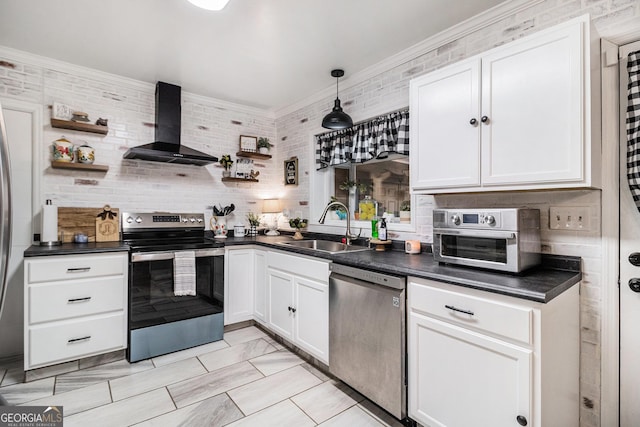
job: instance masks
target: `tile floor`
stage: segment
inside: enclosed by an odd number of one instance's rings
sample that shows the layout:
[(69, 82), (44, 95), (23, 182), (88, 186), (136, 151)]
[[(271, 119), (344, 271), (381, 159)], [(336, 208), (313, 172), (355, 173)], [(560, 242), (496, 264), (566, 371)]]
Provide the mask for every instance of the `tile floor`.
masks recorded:
[(399, 426), (403, 425), (341, 382), (333, 380), (276, 342), (258, 328), (249, 327), (225, 333), (221, 341), (131, 364), (124, 360), (23, 383), (22, 359), (0, 368), (0, 393), (13, 405), (47, 405), (64, 407), (64, 426), (73, 426), (208, 426), (343, 426)]

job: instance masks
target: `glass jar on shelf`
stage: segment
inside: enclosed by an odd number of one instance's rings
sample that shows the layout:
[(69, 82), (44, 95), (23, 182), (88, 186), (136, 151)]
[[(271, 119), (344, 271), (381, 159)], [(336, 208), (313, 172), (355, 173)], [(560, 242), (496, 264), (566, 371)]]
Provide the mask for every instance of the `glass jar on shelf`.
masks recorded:
[(373, 219), (377, 216), (378, 204), (371, 196), (367, 195), (359, 202), (359, 220), (369, 220)]

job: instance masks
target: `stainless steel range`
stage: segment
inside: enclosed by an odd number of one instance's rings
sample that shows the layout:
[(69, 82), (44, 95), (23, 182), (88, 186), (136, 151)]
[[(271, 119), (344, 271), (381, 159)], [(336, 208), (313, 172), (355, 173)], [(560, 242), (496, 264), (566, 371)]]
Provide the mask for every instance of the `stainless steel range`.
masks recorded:
[(122, 217), (122, 239), (130, 246), (129, 265), (129, 339), (127, 357), (130, 362), (137, 361), (219, 340), (223, 338), (224, 262), (223, 244), (205, 238), (204, 215), (196, 213), (141, 213), (123, 212)]

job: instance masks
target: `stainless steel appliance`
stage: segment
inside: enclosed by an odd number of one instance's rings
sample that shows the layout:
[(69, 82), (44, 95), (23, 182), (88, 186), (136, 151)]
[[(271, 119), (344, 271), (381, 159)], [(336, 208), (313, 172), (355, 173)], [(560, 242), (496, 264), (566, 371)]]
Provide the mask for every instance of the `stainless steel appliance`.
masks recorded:
[(332, 263), (332, 271), (329, 282), (329, 322), (330, 326), (329, 343), (329, 368), (330, 372), (397, 418), (404, 419), (407, 413), (406, 354), (406, 329), (405, 321), (406, 291), (406, 278), (374, 272)]
[[(11, 203), (10, 182), (9, 159), (9, 152), (5, 126), (2, 111), (2, 107), (0, 104), (0, 322), (2, 318), (2, 314), (8, 283), (8, 268), (11, 244)], [(0, 394), (0, 406), (4, 406), (8, 404), (6, 400)]]
[[(124, 212), (122, 216), (122, 238), (130, 246), (129, 279), (129, 342), (127, 356), (130, 362), (141, 360), (222, 339), (223, 335), (224, 267), (224, 251), (222, 243), (204, 238), (204, 214), (148, 213), (136, 213)], [(177, 257), (184, 260), (185, 253), (192, 263), (191, 277), (194, 295), (176, 295), (174, 262)]]
[(539, 264), (541, 259), (540, 232), (540, 213), (539, 209), (517, 208), (506, 208), (502, 209), (461, 209), (433, 210), (433, 253), (435, 261), (509, 272), (519, 272)]

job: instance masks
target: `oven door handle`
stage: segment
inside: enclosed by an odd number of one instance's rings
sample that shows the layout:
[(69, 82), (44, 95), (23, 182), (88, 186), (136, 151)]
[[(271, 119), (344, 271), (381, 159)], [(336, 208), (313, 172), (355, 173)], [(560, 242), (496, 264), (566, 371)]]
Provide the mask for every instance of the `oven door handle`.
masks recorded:
[(507, 239), (507, 240), (516, 238), (516, 233), (507, 231), (493, 230), (474, 230), (468, 229), (460, 230), (456, 230), (441, 228), (434, 228), (433, 230), (434, 236), (435, 234), (444, 235), (448, 235), (465, 236), (482, 238), (497, 239)]
[[(131, 254), (131, 262), (143, 262), (152, 261), (167, 260), (174, 259), (175, 252), (181, 252), (179, 251), (162, 251), (160, 252), (137, 252)], [(204, 249), (200, 250), (195, 250), (195, 258), (203, 257), (224, 256), (224, 249)]]

